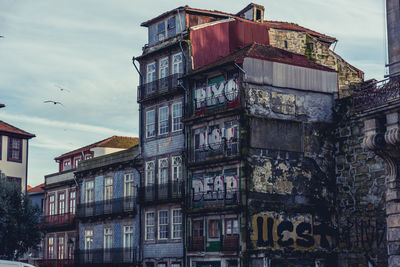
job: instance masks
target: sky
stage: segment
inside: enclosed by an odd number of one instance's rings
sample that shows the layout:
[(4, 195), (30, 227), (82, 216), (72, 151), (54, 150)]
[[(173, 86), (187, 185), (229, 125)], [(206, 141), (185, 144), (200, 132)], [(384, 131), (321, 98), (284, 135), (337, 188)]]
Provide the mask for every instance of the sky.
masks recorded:
[[(132, 64), (132, 56), (139, 56), (147, 40), (147, 28), (141, 27), (141, 23), (179, 6), (187, 5), (191, 7), (236, 13), (251, 2), (242, 0), (199, 1), (191, 0), (147, 1), (127, 0), (0, 0), (0, 37), (0, 69), (0, 103), (7, 105), (0, 110), (0, 119), (37, 136), (29, 141), (29, 153), (28, 184), (34, 186), (44, 182), (45, 175), (57, 172), (58, 166), (54, 158), (64, 153), (115, 135), (138, 136), (139, 126), (137, 96), (136, 92), (139, 81), (139, 77)], [(379, 80), (384, 78), (386, 58), (384, 0), (252, 0), (265, 7), (264, 19), (292, 22), (339, 39), (334, 51), (347, 61), (365, 72), (365, 79), (375, 78)], [(61, 101), (63, 106), (43, 102), (48, 100)]]

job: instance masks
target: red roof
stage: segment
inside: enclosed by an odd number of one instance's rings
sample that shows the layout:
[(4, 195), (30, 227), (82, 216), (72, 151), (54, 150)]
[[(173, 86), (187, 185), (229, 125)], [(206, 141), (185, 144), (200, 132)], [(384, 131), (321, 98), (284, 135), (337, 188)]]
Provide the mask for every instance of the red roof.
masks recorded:
[(61, 155), (61, 156), (56, 157), (55, 160), (57, 160), (84, 152), (89, 150), (95, 147), (103, 147), (116, 148), (127, 149), (136, 145), (139, 143), (139, 138), (135, 137), (113, 136), (112, 137), (99, 141), (90, 145), (85, 146), (80, 148), (66, 153)]
[(22, 130), (9, 124), (4, 122), (5, 121), (0, 121), (0, 133), (10, 134), (17, 135), (23, 138), (28, 139), (35, 137), (35, 135)]
[(34, 187), (29, 188), (31, 186), (28, 186), (28, 191), (27, 189), (28, 193), (40, 192), (45, 191), (41, 188), (45, 186), (45, 184), (43, 183), (39, 185)]
[(306, 32), (307, 33), (316, 37), (323, 39), (327, 42), (333, 43), (334, 42), (338, 40), (334, 37), (333, 37), (323, 34), (317, 32), (301, 26), (297, 24), (293, 23), (278, 21), (273, 21), (265, 20), (264, 23), (266, 25), (270, 28), (279, 29), (289, 30)]
[(265, 45), (254, 43), (226, 56), (207, 65), (201, 67), (186, 76), (191, 76), (200, 72), (232, 62), (239, 61), (246, 57), (255, 58), (292, 65), (315, 69), (332, 72), (337, 72), (334, 70), (316, 63), (310, 60), (304, 55), (298, 54), (274, 47), (269, 45)]

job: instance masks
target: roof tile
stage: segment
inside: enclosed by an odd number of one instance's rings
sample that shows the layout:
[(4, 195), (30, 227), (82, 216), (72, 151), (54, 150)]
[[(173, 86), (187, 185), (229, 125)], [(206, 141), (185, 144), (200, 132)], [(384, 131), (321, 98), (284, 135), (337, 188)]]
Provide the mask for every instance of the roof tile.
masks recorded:
[(20, 136), (24, 138), (28, 138), (29, 139), (35, 137), (35, 135), (22, 130), (7, 123), (3, 121), (0, 121), (0, 134), (1, 132), (5, 133), (14, 134)]

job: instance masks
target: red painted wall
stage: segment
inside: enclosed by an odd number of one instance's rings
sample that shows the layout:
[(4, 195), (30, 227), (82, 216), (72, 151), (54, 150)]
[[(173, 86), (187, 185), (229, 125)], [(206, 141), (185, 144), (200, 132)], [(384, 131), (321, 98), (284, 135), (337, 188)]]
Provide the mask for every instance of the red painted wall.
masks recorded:
[(255, 42), (261, 44), (269, 44), (268, 27), (260, 23), (250, 22), (240, 20), (231, 21), (217, 24), (199, 29), (191, 30), (190, 35), (194, 65), (194, 69), (201, 67), (244, 47)]

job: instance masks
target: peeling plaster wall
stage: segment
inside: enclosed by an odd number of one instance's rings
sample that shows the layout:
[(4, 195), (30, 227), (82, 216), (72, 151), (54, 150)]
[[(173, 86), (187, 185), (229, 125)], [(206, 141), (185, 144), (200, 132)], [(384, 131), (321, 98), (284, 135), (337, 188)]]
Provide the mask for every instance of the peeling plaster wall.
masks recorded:
[(340, 266), (366, 266), (368, 261), (375, 264), (375, 266), (387, 266), (386, 226), (385, 205), (385, 173), (383, 160), (377, 156), (373, 152), (366, 149), (362, 146), (363, 136), (362, 131), (363, 125), (362, 121), (356, 117), (352, 108), (352, 98), (348, 97), (337, 101), (335, 108), (335, 114), (337, 125), (335, 133), (336, 137), (336, 147), (335, 151), (336, 165), (336, 180), (338, 195), (337, 202), (337, 206), (339, 230), (339, 245), (340, 257), (342, 261)]

